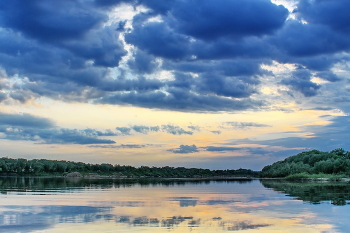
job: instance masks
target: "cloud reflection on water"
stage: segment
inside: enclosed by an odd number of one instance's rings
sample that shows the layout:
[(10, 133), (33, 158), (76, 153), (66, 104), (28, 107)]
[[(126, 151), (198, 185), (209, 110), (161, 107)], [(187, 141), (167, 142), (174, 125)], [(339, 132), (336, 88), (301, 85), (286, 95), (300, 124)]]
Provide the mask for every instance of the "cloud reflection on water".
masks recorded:
[[(211, 182), (155, 183), (144, 184), (134, 183), (122, 184), (118, 181), (86, 180), (73, 183), (66, 181), (56, 181), (55, 185), (49, 184), (47, 180), (29, 182), (25, 179), (17, 180), (17, 191), (14, 182), (8, 180), (4, 182), (0, 177), (0, 191), (5, 191), (0, 197), (7, 202), (0, 204), (0, 228), (10, 232), (34, 232), (38, 233), (47, 232), (82, 232), (86, 231), (105, 232), (112, 230), (124, 232), (163, 232), (167, 231), (178, 232), (188, 232), (192, 231), (205, 232), (249, 231), (257, 229), (261, 232), (341, 232), (337, 230), (349, 227), (348, 223), (337, 222), (341, 217), (332, 210), (332, 205), (318, 205), (317, 212), (314, 205), (306, 205), (302, 202), (270, 188), (264, 188), (259, 181), (242, 182), (242, 181)], [(338, 206), (337, 211), (341, 211), (349, 206)], [(63, 189), (58, 189), (59, 184), (64, 184)], [(47, 194), (44, 187), (50, 187)], [(3, 184), (12, 184), (11, 188)], [(56, 192), (50, 192), (56, 186)], [(333, 213), (336, 219), (329, 213)]]

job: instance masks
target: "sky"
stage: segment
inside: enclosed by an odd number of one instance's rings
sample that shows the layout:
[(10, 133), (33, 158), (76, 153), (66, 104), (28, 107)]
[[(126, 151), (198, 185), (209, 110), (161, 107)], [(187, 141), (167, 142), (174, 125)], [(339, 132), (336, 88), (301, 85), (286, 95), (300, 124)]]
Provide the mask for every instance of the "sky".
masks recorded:
[(151, 0), (1, 0), (0, 5), (0, 157), (35, 159), (48, 159), (141, 166), (193, 167), (215, 169), (233, 169), (244, 168), (258, 170), (269, 164), (304, 151), (313, 149), (328, 151), (338, 148), (350, 150), (350, 103), (350, 0), (169, 0), (165, 1)]

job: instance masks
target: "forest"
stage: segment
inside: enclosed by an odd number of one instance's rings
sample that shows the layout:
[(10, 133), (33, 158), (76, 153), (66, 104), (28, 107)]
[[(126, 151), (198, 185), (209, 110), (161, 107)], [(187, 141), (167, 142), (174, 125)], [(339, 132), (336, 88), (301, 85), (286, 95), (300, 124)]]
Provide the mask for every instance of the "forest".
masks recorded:
[(78, 172), (83, 175), (92, 174), (104, 175), (123, 178), (149, 177), (176, 178), (188, 178), (211, 177), (230, 177), (234, 176), (255, 177), (260, 173), (249, 169), (241, 169), (213, 170), (197, 168), (173, 167), (166, 166), (164, 167), (149, 167), (147, 166), (135, 167), (127, 165), (120, 165), (118, 164), (114, 165), (106, 163), (98, 164), (94, 164), (79, 162), (38, 159), (28, 160), (23, 158), (15, 159), (4, 157), (0, 159), (0, 175), (4, 176), (19, 175), (25, 176), (46, 175), (64, 176), (73, 172)]
[(260, 172), (242, 168), (238, 169), (214, 170), (198, 168), (172, 167), (168, 166), (160, 167), (151, 167), (147, 166), (135, 167), (128, 165), (121, 165), (117, 164), (113, 165), (108, 163), (94, 164), (80, 162), (39, 159), (28, 160), (23, 158), (15, 159), (4, 157), (0, 158), (0, 176), (43, 176), (47, 175), (64, 176), (73, 172), (78, 172), (83, 175), (96, 174), (124, 178), (182, 178), (219, 177), (249, 177), (272, 178), (296, 178), (294, 179), (328, 177), (332, 178), (337, 177), (350, 177), (350, 152), (339, 148), (328, 152), (324, 152), (316, 150), (306, 151), (266, 166)]
[(314, 150), (303, 152), (293, 156), (291, 156), (281, 161), (276, 162), (271, 165), (265, 166), (260, 173), (260, 177), (278, 178), (279, 177), (301, 178), (314, 177), (323, 177), (327, 175), (337, 175), (343, 177), (350, 177), (350, 152), (346, 151), (341, 148), (333, 150), (329, 152), (325, 152)]

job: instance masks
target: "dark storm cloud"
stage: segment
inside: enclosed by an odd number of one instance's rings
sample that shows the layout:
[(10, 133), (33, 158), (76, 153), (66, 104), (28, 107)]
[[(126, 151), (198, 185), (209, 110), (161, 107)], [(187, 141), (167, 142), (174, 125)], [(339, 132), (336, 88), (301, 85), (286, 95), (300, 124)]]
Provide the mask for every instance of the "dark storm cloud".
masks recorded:
[(245, 37), (239, 40), (233, 40), (229, 38), (222, 38), (210, 43), (200, 40), (191, 40), (190, 37), (180, 33), (165, 23), (167, 22), (148, 22), (138, 26), (131, 32), (125, 35), (126, 42), (135, 45), (140, 49), (152, 55), (176, 61), (181, 60), (185, 60), (198, 59), (202, 60), (217, 59), (248, 58), (250, 59), (267, 58), (272, 56), (279, 51), (277, 47), (268, 41), (258, 37)]
[[(218, 104), (222, 104), (226, 100), (221, 97), (229, 97), (241, 99), (249, 97), (254, 94), (257, 93), (256, 86), (260, 81), (256, 78), (250, 76), (230, 77), (225, 76), (217, 74), (216, 71), (204, 73), (199, 76), (195, 78), (190, 75), (186, 75), (179, 73), (175, 73), (175, 80), (168, 82), (168, 93), (174, 96), (169, 95), (163, 96), (166, 98), (165, 101), (173, 101), (170, 97), (174, 97), (174, 101), (181, 101), (181, 98), (203, 98), (202, 102), (204, 103), (209, 101), (210, 99), (218, 101)], [(233, 103), (234, 102), (238, 103), (239, 101), (231, 99)], [(256, 101), (256, 107), (259, 107), (259, 103)], [(231, 105), (233, 108), (237, 108), (238, 106)], [(254, 108), (253, 105), (247, 108)], [(222, 106), (217, 105), (218, 109)], [(193, 95), (192, 93), (197, 93), (197, 95)], [(193, 101), (197, 101), (201, 101), (195, 99)], [(189, 106), (186, 108), (194, 108)], [(191, 92), (186, 91), (191, 89)], [(260, 104), (264, 104), (261, 101)]]
[(128, 64), (132, 71), (138, 74), (147, 74), (151, 73), (156, 69), (158, 65), (156, 61), (155, 62), (154, 57), (150, 56), (144, 52), (140, 50), (137, 50), (134, 55), (133, 59), (128, 60)]
[(260, 75), (267, 74), (269, 73), (261, 68), (261, 63), (269, 63), (268, 61), (262, 60), (258, 60), (250, 59), (252, 60), (238, 59), (235, 60), (221, 60), (217, 61), (213, 60), (205, 61), (194, 61), (196, 60), (191, 61), (175, 62), (167, 61), (163, 62), (162, 68), (169, 70), (174, 70), (183, 72), (206, 73), (217, 73), (221, 75), (230, 76), (245, 76), (249, 77), (255, 75)]
[[(132, 90), (143, 91), (158, 89), (165, 85), (158, 80), (146, 79), (141, 77), (130, 80), (125, 79), (121, 76), (116, 78), (108, 78), (109, 73), (106, 69), (86, 64), (86, 59), (78, 56), (71, 52), (61, 48), (49, 46), (43, 46), (34, 41), (30, 41), (15, 33), (6, 31), (0, 35), (0, 63), (9, 75), (14, 75), (17, 73), (28, 78), (23, 80), (21, 85), (17, 86), (12, 86), (13, 93), (11, 97), (22, 102), (33, 97), (42, 96), (46, 96), (58, 99), (66, 99), (85, 100), (88, 98), (97, 98), (104, 94), (105, 91), (128, 91)], [(108, 53), (107, 57), (105, 62), (108, 62)], [(98, 49), (98, 48), (91, 46), (91, 48)], [(84, 96), (84, 92), (89, 94)], [(22, 95), (26, 92), (26, 96)], [(103, 63), (105, 61), (99, 60)]]
[(103, 86), (103, 80), (108, 73), (105, 67), (117, 67), (120, 60), (126, 53), (121, 42), (118, 38), (119, 34), (112, 25), (106, 28), (102, 25), (108, 18), (105, 12), (96, 11), (88, 1), (44, 1), (40, 0), (28, 2), (18, 0), (12, 1), (2, 1), (0, 21), (1, 32), (0, 41), (0, 63), (3, 69), (10, 75), (17, 74), (28, 77), (30, 81), (39, 81), (58, 83), (73, 82), (83, 86)]
[(213, 74), (206, 74), (199, 77), (198, 83), (196, 87), (199, 93), (208, 94), (212, 94), (220, 96), (230, 97), (237, 98), (246, 98), (257, 92), (254, 87), (254, 86), (240, 80), (238, 78), (221, 76)]
[(94, 11), (89, 7), (86, 1), (80, 1), (60, 0), (62, 1), (48, 0), (43, 1), (41, 0), (34, 1), (16, 0), (4, 0), (0, 2), (1, 17), (0, 15), (1, 24), (5, 27), (14, 29), (26, 34), (31, 37), (46, 41), (52, 41), (64, 39), (75, 39), (80, 38), (89, 30), (106, 20), (106, 16), (98, 12)]
[(164, 86), (165, 84), (158, 80), (154, 79), (147, 79), (143, 77), (139, 77), (136, 79), (126, 79), (122, 77), (121, 77), (117, 79), (113, 79), (103, 80), (99, 88), (105, 91), (136, 91), (141, 92), (157, 90)]
[(75, 40), (65, 41), (58, 45), (59, 46), (72, 52), (76, 56), (84, 59), (87, 61), (93, 61), (93, 66), (108, 67), (117, 67), (121, 59), (126, 53), (121, 42), (118, 38), (119, 34), (117, 30), (115, 29), (116, 25), (112, 25), (114, 26), (96, 29), (89, 31), (86, 35), (82, 40)]
[[(287, 19), (289, 14), (287, 9), (268, 0), (223, 0), (219, 2), (212, 0), (171, 0), (167, 1), (147, 0), (81, 0), (73, 1), (37, 0), (28, 2), (24, 0), (3, 0), (0, 4), (0, 68), (4, 70), (8, 77), (19, 77), (17, 82), (0, 86), (0, 101), (9, 102), (13, 100), (25, 103), (43, 96), (64, 101), (74, 101), (137, 106), (147, 108), (189, 112), (256, 110), (267, 106), (269, 102), (257, 101), (263, 77), (267, 75), (273, 75), (273, 71), (264, 70), (261, 65), (271, 65), (273, 60), (282, 63), (295, 63), (321, 79), (331, 82), (341, 81), (342, 77), (332, 71), (336, 63), (350, 60), (347, 54), (350, 49), (349, 26), (349, 17), (346, 10), (347, 1), (300, 1), (296, 13), (297, 19), (307, 20), (308, 24), (292, 19)], [(294, 74), (286, 77), (278, 84), (289, 87), (290, 96), (296, 96), (293, 92), (299, 92), (308, 98), (322, 92), (321, 86), (312, 82), (311, 77), (304, 79)], [(126, 5), (130, 5), (143, 12), (136, 11), (132, 21), (111, 22), (111, 10)], [(165, 69), (174, 75), (174, 80), (156, 79), (153, 73)], [(125, 42), (132, 47), (129, 54), (126, 49)]]
[(153, 14), (166, 14), (174, 5), (179, 0), (169, 0), (165, 1), (151, 0), (94, 0), (96, 6), (103, 7), (111, 7), (116, 6), (123, 3), (128, 4), (128, 3), (133, 5), (134, 6), (142, 5), (152, 10)]
[[(45, 44), (41, 44), (36, 41), (25, 38), (21, 35), (12, 31), (7, 30), (3, 30), (0, 36), (0, 64), (9, 75), (13, 75), (18, 74), (22, 76), (28, 77), (29, 81), (34, 82), (44, 82), (42, 89), (47, 89), (46, 83), (51, 83), (54, 85), (70, 82), (78, 85), (77, 89), (87, 86), (99, 87), (103, 89), (107, 81), (105, 77), (109, 73), (103, 68), (98, 66), (112, 62), (111, 66), (116, 66), (118, 62), (112, 59), (116, 58), (112, 48), (107, 45), (105, 47), (99, 47), (99, 43), (94, 43), (94, 46), (84, 43), (85, 41), (73, 42), (79, 44), (75, 47), (70, 44), (71, 50), (57, 46), (52, 46)], [(95, 65), (89, 65), (87, 60), (92, 60)], [(107, 43), (113, 43), (111, 39), (102, 40), (103, 41), (111, 41)], [(80, 48), (84, 54), (77, 54)], [(116, 79), (112, 84), (121, 82)], [(93, 48), (95, 54), (89, 54)], [(61, 87), (59, 91), (64, 92), (64, 88)], [(98, 35), (96, 35), (96, 40), (98, 39)], [(99, 42), (103, 45), (104, 42)], [(69, 86), (64, 87), (69, 89)], [(69, 44), (74, 43), (70, 41)], [(83, 48), (85, 46), (90, 48)]]
[(269, 39), (270, 41), (269, 43), (275, 44), (279, 50), (285, 57), (286, 55), (298, 57), (313, 56), (323, 54), (330, 54), (340, 52), (344, 50), (348, 50), (350, 47), (350, 38), (342, 34), (334, 32), (329, 28), (323, 25), (307, 24), (293, 20), (288, 20), (284, 28), (280, 30), (276, 36)]
[(293, 72), (292, 73), (292, 77), (288, 78), (282, 80), (281, 83), (282, 84), (289, 86), (291, 89), (302, 93), (305, 97), (309, 97), (317, 95), (318, 88), (319, 90), (321, 86), (311, 81), (311, 74), (309, 70), (301, 69), (300, 69)]
[(342, 33), (350, 33), (350, 16), (348, 10), (350, 7), (350, 2), (346, 0), (338, 0), (334, 1), (320, 0), (315, 1), (307, 0), (300, 0), (298, 5), (297, 12), (300, 17), (311, 23), (320, 24), (326, 25), (333, 29)]
[(170, 151), (174, 153), (179, 153), (183, 154), (192, 153), (199, 152), (197, 146), (195, 145), (180, 145), (179, 148), (175, 149), (171, 149), (167, 151)]
[(327, 81), (332, 82), (336, 82), (342, 80), (341, 78), (332, 72), (328, 71), (323, 71), (325, 72), (320, 72), (316, 74), (316, 76)]
[(175, 111), (193, 112), (220, 111), (237, 111), (260, 108), (265, 105), (263, 101), (259, 101), (248, 99), (240, 100), (225, 98), (214, 95), (200, 95), (177, 88), (168, 89), (169, 94), (160, 91), (156, 91), (145, 93), (138, 93), (134, 92), (126, 93), (119, 93), (112, 95), (103, 97), (95, 102), (97, 103), (108, 104), (130, 105), (149, 108), (154, 108), (165, 109)]
[(336, 63), (341, 62), (343, 62), (350, 59), (345, 55), (335, 54), (323, 54), (321, 55), (314, 56), (308, 57), (290, 57), (282, 59), (280, 60), (283, 62), (287, 62), (299, 64), (303, 66), (308, 69), (318, 71), (322, 71), (331, 72), (329, 71)]
[(235, 1), (225, 0), (220, 1), (220, 5), (216, 0), (208, 0), (204, 1), (198, 0), (189, 0), (187, 1), (179, 1), (170, 12), (171, 16), (169, 24), (181, 33), (192, 36), (192, 37), (205, 40), (211, 40), (226, 36), (238, 37), (254, 35), (255, 36), (260, 36), (265, 34), (269, 34), (278, 29), (283, 25), (288, 15), (288, 11), (285, 7), (276, 5), (267, 0), (239, 0)]
[(5, 28), (19, 32), (24, 36), (35, 41), (39, 41), (47, 43), (58, 48), (68, 50), (74, 54), (77, 58), (81, 58), (86, 60), (91, 59), (95, 66), (117, 66), (121, 58), (125, 53), (121, 43), (117, 40), (118, 35), (113, 28), (102, 28), (102, 25), (108, 18), (106, 14), (101, 12), (95, 11), (87, 1), (68, 1), (70, 0), (56, 1), (51, 0), (45, 1), (41, 0), (28, 2), (21, 0), (8, 1), (6, 0), (1, 3), (1, 8), (0, 25)]
[(33, 115), (24, 113), (25, 114), (17, 114), (1, 113), (0, 111), (0, 126), (6, 126), (21, 127), (38, 128), (40, 129), (51, 128), (55, 127), (55, 123), (51, 120), (47, 118), (38, 117)]
[(182, 34), (176, 33), (163, 22), (152, 22), (142, 26), (136, 27), (132, 32), (125, 35), (125, 41), (136, 46), (140, 49), (152, 55), (161, 57), (169, 59), (182, 59), (189, 56), (189, 44), (190, 38)]

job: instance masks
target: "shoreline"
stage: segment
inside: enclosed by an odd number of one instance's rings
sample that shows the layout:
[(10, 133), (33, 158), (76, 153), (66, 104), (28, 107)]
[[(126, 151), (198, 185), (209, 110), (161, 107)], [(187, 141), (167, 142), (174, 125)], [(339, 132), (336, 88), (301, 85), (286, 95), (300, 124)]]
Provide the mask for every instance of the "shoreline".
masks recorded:
[(236, 177), (232, 176), (226, 177), (219, 176), (205, 177), (157, 177), (119, 177), (111, 175), (100, 175), (96, 174), (92, 175), (70, 176), (64, 175), (26, 175), (10, 174), (8, 175), (0, 175), (0, 178), (61, 178), (71, 180), (76, 180), (80, 179), (91, 180), (107, 179), (118, 180), (157, 180), (180, 181), (198, 181), (223, 180), (221, 181), (228, 180), (276, 180), (290, 182), (350, 182), (350, 178), (340, 178), (336, 179), (328, 178), (307, 178), (295, 179), (291, 180), (286, 178), (269, 178), (263, 177), (265, 178), (253, 177)]

